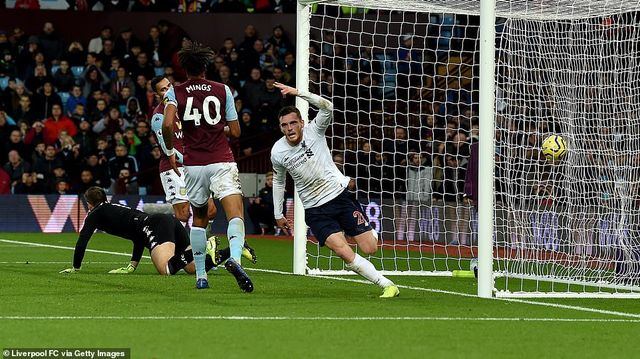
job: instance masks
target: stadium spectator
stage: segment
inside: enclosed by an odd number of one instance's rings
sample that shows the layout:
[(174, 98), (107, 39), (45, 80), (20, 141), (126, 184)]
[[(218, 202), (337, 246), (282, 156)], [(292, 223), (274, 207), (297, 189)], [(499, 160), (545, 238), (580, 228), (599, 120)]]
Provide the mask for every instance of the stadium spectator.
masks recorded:
[(17, 60), (17, 66), (18, 74), (21, 79), (25, 79), (28, 71), (27, 71), (30, 66), (34, 63), (36, 54), (41, 52), (39, 42), (37, 36), (29, 36), (25, 44), (19, 54)]
[[(84, 66), (86, 62), (87, 58), (87, 52), (85, 52), (83, 45), (78, 41), (72, 41), (69, 45), (64, 55), (64, 59), (68, 62), (68, 65), (73, 66)], [(96, 52), (90, 52), (94, 54)]]
[(54, 194), (61, 195), (73, 194), (72, 193), (68, 185), (67, 181), (63, 179), (57, 179), (55, 183), (55, 187)]
[(94, 65), (88, 65), (83, 72), (80, 77), (80, 85), (83, 86), (83, 96), (87, 97), (91, 95), (94, 91), (103, 91), (107, 89), (110, 83), (110, 79), (105, 73), (100, 70), (98, 66)]
[(31, 152), (29, 147), (24, 143), (23, 138), (22, 132), (16, 128), (10, 134), (8, 141), (4, 145), (4, 149), (2, 158), (5, 158), (4, 154), (7, 154), (13, 150), (17, 151), (21, 158), (29, 158)]
[(271, 74), (266, 79), (263, 87), (258, 95), (258, 119), (262, 124), (262, 126), (273, 130), (277, 129), (277, 115), (278, 109), (282, 107), (283, 102), (283, 98), (280, 93), (280, 92), (275, 86), (275, 80)]
[(33, 99), (33, 105), (36, 115), (38, 119), (45, 119), (52, 116), (52, 110), (55, 105), (62, 107), (63, 106), (62, 101), (60, 97), (54, 90), (51, 80), (46, 80), (40, 90), (36, 94)]
[(36, 146), (41, 143), (44, 144), (44, 125), (42, 121), (35, 121), (31, 127), (27, 132), (24, 139), (25, 144), (32, 146)]
[(221, 66), (218, 73), (219, 81), (220, 82), (226, 85), (231, 89), (232, 93), (237, 95), (241, 89), (240, 84), (234, 80), (231, 76), (231, 72), (229, 67), (225, 65)]
[(10, 49), (6, 48), (1, 51), (2, 57), (0, 60), (0, 77), (14, 77), (18, 75), (17, 71), (17, 67), (15, 59)]
[(75, 142), (80, 145), (80, 152), (83, 158), (90, 153), (94, 151), (97, 135), (92, 131), (90, 121), (80, 121), (78, 127), (79, 128), (78, 132), (74, 137)]
[(258, 192), (258, 195), (248, 207), (248, 212), (254, 228), (254, 234), (274, 234), (276, 222), (274, 216), (273, 189), (273, 173), (270, 171), (265, 174), (265, 187)]
[(0, 167), (0, 195), (12, 194), (12, 190), (11, 181), (9, 175), (2, 169)]
[(239, 141), (240, 151), (241, 155), (245, 156), (249, 156), (259, 150), (261, 142), (258, 136), (263, 133), (258, 126), (252, 119), (252, 111), (249, 109), (244, 109), (240, 112), (241, 122), (241, 133)]
[[(96, 100), (93, 97), (94, 101), (94, 105), (93, 109), (90, 104), (91, 99), (87, 99), (87, 107), (92, 110), (88, 114), (89, 120), (93, 126), (99, 121), (109, 114), (109, 110), (107, 107), (107, 103), (104, 99), (100, 99)], [(100, 92), (97, 93), (101, 96)]]
[[(6, 143), (8, 140), (12, 132), (17, 129), (15, 123), (9, 123), (6, 113), (7, 112), (1, 111), (0, 112), (0, 143)], [(3, 161), (4, 159), (4, 154), (2, 154), (3, 156)]]
[(37, 159), (33, 167), (33, 171), (35, 172), (37, 182), (40, 183), (43, 189), (50, 188), (54, 177), (54, 172), (53, 172), (55, 168), (64, 167), (64, 163), (60, 157), (56, 152), (55, 146), (51, 144), (45, 146), (44, 157)]
[(53, 75), (53, 83), (58, 92), (70, 92), (75, 84), (76, 81), (75, 76), (72, 72), (70, 68), (70, 64), (68, 60), (61, 60), (58, 68)]
[(139, 47), (141, 44), (137, 37), (134, 35), (131, 27), (124, 27), (121, 31), (118, 37), (115, 39), (114, 50), (115, 55), (122, 59), (126, 60), (130, 56), (132, 55), (132, 48), (136, 46)]
[(132, 175), (138, 172), (138, 163), (135, 157), (129, 155), (127, 145), (121, 143), (116, 145), (115, 152), (115, 156), (111, 157), (108, 163), (109, 175), (113, 182), (120, 178), (120, 170), (125, 169), (130, 170), (130, 174)]
[(433, 177), (433, 170), (426, 158), (419, 153), (411, 153), (409, 156), (409, 163), (407, 167), (406, 183), (407, 191), (406, 199), (409, 205), (415, 206), (430, 205), (433, 192), (431, 181)]
[(131, 93), (134, 93), (135, 87), (133, 80), (128, 76), (126, 68), (121, 66), (117, 69), (116, 74), (116, 78), (111, 81), (111, 89), (110, 91), (111, 97), (115, 98), (119, 96), (123, 88), (128, 87)]
[(131, 78), (136, 79), (140, 75), (144, 75), (144, 77), (150, 79), (155, 76), (155, 72), (153, 66), (149, 62), (147, 53), (141, 52), (136, 55), (136, 62), (129, 68), (129, 72), (131, 76)]
[(295, 49), (292, 42), (291, 42), (286, 34), (282, 25), (276, 25), (272, 31), (272, 35), (267, 41), (273, 49), (273, 54), (278, 58), (278, 62), (283, 61), (285, 54), (295, 52)]
[(80, 177), (80, 181), (73, 187), (73, 192), (79, 195), (84, 195), (84, 194), (88, 188), (92, 187), (97, 185), (94, 179), (93, 174), (91, 170), (86, 168), (81, 171)]
[(171, 61), (171, 57), (182, 48), (184, 39), (190, 39), (189, 34), (179, 26), (164, 19), (163, 19), (158, 22), (157, 26), (160, 32), (160, 62), (167, 63)]
[[(53, 81), (51, 76), (49, 76), (46, 65), (42, 64), (38, 64), (33, 67), (33, 70), (29, 69), (27, 74), (25, 78), (25, 85), (28, 90), (32, 92), (36, 92), (40, 91), (44, 84), (48, 82), (50, 83)], [(39, 53), (36, 58), (43, 56)]]
[(117, 132), (124, 131), (125, 128), (131, 126), (131, 124), (123, 119), (121, 116), (120, 110), (116, 107), (111, 107), (107, 115), (98, 121), (93, 127), (93, 131), (99, 135), (104, 136), (113, 136)]
[(137, 181), (134, 181), (131, 175), (131, 172), (129, 168), (122, 168), (119, 172), (118, 177), (114, 182), (113, 180), (110, 190), (111, 193), (117, 195), (139, 195), (139, 190)]
[(102, 51), (97, 54), (99, 58), (102, 63), (101, 68), (106, 74), (110, 68), (110, 65), (114, 59), (121, 60), (115, 53), (115, 48), (114, 41), (110, 39), (103, 40), (103, 47)]
[(61, 59), (64, 51), (64, 41), (60, 35), (56, 31), (53, 24), (50, 22), (45, 22), (41, 33), (38, 37), (39, 43), (44, 53), (45, 57), (55, 64)]
[(65, 130), (68, 135), (74, 137), (77, 133), (77, 128), (73, 121), (63, 113), (61, 104), (54, 104), (51, 111), (51, 116), (44, 121), (44, 140), (45, 144), (52, 144), (56, 142), (61, 131)]
[(236, 51), (234, 39), (230, 37), (228, 37), (224, 39), (223, 43), (223, 47), (219, 50), (218, 55), (218, 56), (222, 56), (226, 64), (230, 61), (230, 54), (235, 51)]
[(259, 94), (263, 91), (264, 85), (264, 81), (261, 79), (262, 73), (259, 67), (255, 67), (251, 69), (251, 70), (249, 79), (244, 83), (243, 90), (243, 96), (247, 101), (246, 103), (247, 107), (253, 111), (257, 111), (259, 103)]
[(71, 116), (74, 111), (76, 110), (76, 106), (79, 104), (85, 107), (87, 103), (87, 99), (82, 95), (82, 88), (78, 85), (73, 85), (71, 92), (66, 104), (66, 112), (68, 116)]
[(109, 188), (111, 185), (111, 181), (108, 174), (108, 167), (107, 165), (108, 161), (106, 158), (104, 151), (97, 150), (96, 152), (90, 153), (86, 159), (85, 169), (90, 170), (96, 184), (97, 185), (103, 188)]
[(22, 181), (23, 174), (31, 172), (31, 166), (28, 162), (24, 161), (17, 151), (13, 150), (8, 153), (8, 162), (5, 163), (3, 167), (4, 170), (8, 175), (10, 179), (10, 184), (12, 191), (16, 185)]
[(103, 26), (101, 30), (100, 35), (90, 40), (88, 46), (88, 52), (100, 53), (103, 48), (103, 41), (107, 39), (112, 39), (113, 32), (112, 27), (108, 26)]
[(253, 44), (251, 48), (248, 48), (245, 52), (243, 56), (244, 63), (244, 67), (248, 69), (259, 68), (261, 69), (260, 61), (260, 57), (264, 54), (265, 50), (264, 43), (262, 39), (256, 39)]
[(18, 194), (40, 194), (44, 192), (43, 188), (35, 175), (31, 173), (23, 173), (21, 181), (15, 185), (13, 193)]
[(151, 64), (155, 67), (161, 67), (162, 63), (160, 56), (160, 37), (161, 33), (158, 27), (154, 25), (150, 27), (147, 39), (143, 42), (143, 50), (147, 55), (150, 60)]

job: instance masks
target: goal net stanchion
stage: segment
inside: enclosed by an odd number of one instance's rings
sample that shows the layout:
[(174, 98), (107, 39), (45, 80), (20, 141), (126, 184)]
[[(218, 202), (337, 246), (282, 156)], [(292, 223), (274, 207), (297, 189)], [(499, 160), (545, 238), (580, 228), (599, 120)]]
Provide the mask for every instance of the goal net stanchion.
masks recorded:
[[(382, 250), (368, 259), (386, 274), (451, 275), (454, 270), (469, 270), (470, 258), (479, 257), (479, 296), (638, 297), (640, 292), (640, 219), (637, 200), (640, 159), (640, 102), (636, 93), (640, 81), (639, 34), (635, 12), (640, 10), (640, 0), (606, 1), (582, 0), (533, 1), (519, 0), (484, 0), (447, 0), (401, 1), (336, 0), (298, 4), (297, 86), (328, 97), (334, 104), (334, 121), (326, 136), (339, 167), (355, 181), (357, 196), (379, 236)], [(298, 225), (304, 214), (296, 212), (295, 273), (348, 274), (341, 260), (316, 244)], [(471, 159), (468, 146), (480, 140), (478, 209), (465, 196), (464, 179)], [(540, 144), (550, 134), (562, 135), (568, 145), (568, 154), (554, 163), (540, 157)], [(308, 118), (314, 118), (315, 109), (309, 109)]]

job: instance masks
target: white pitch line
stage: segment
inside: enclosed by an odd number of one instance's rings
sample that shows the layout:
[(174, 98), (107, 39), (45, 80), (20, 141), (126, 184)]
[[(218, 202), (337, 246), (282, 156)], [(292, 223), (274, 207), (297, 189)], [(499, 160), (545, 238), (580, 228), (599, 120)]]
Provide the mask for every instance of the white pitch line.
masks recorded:
[[(611, 315), (629, 318), (636, 318), (640, 319), (640, 314), (605, 310), (594, 308), (545, 302), (539, 302), (527, 300), (508, 298), (494, 298), (488, 300), (494, 300), (549, 307), (587, 312), (607, 315)], [(475, 295), (467, 293), (428, 288), (402, 285), (398, 285), (399, 288), (435, 293), (452, 295), (466, 297), (479, 298)], [(62, 249), (69, 250), (73, 250), (76, 248), (37, 243), (16, 241), (3, 239), (0, 239), (0, 242), (28, 245), (40, 247)], [(371, 285), (369, 281), (355, 279), (338, 277), (331, 277), (318, 275), (308, 276), (309, 277), (335, 280), (340, 281), (368, 284)], [(285, 275), (296, 275), (289, 272), (265, 269), (244, 268), (251, 271)], [(107, 251), (86, 249), (90, 252), (123, 256), (130, 256), (130, 254)], [(149, 256), (142, 257), (149, 259)]]
[[(51, 248), (69, 250), (75, 250), (75, 247), (70, 247), (53, 245), (38, 243), (17, 241), (4, 239), (0, 239), (0, 242), (25, 245), (39, 247)], [(126, 256), (130, 258), (131, 254), (119, 252), (107, 251), (102, 250), (86, 249), (86, 252), (115, 255), (122, 256)], [(142, 258), (150, 259), (150, 256), (142, 256)]]
[(405, 317), (314, 317), (280, 316), (259, 316), (255, 317), (251, 316), (0, 316), (0, 320), (223, 320), (246, 321), (285, 321), (289, 320), (302, 321), (483, 321), (546, 322), (568, 322), (575, 323), (584, 322), (591, 323), (595, 322), (600, 323), (640, 323), (639, 319), (617, 319), (595, 318), (541, 318), (513, 317)]

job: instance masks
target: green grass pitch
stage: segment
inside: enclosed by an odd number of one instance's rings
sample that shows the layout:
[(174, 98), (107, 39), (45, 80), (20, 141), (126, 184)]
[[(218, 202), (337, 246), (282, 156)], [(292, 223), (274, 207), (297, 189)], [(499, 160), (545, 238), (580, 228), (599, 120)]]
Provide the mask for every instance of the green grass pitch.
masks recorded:
[[(355, 281), (358, 277), (325, 278), (290, 275), (292, 264), (292, 241), (248, 238), (260, 258), (256, 266), (244, 261), (255, 284), (255, 290), (252, 294), (241, 293), (233, 279), (224, 269), (209, 273), (211, 290), (196, 291), (193, 277), (184, 274), (171, 277), (158, 276), (148, 258), (143, 259), (138, 270), (132, 275), (109, 275), (108, 270), (128, 264), (128, 257), (109, 253), (87, 252), (81, 272), (68, 276), (57, 272), (71, 265), (72, 250), (54, 247), (74, 247), (76, 234), (53, 235), (2, 233), (0, 238), (0, 343), (2, 348), (91, 347), (131, 348), (132, 358), (497, 358), (501, 357), (562, 358), (626, 358), (640, 355), (640, 301), (632, 299), (550, 299), (515, 301), (477, 298), (475, 279), (426, 277), (392, 277), (401, 287), (401, 296), (391, 300), (379, 300), (380, 288)], [(88, 249), (124, 253), (131, 251), (130, 242), (97, 233), (90, 243)], [(25, 242), (42, 244), (46, 246), (32, 246)]]

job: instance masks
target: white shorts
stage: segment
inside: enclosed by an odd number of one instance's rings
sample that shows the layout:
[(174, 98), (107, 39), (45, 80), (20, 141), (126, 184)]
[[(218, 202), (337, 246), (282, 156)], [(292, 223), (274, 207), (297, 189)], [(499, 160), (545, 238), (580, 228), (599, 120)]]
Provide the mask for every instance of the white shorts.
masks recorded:
[(178, 170), (179, 170), (182, 176), (179, 176), (172, 170), (165, 171), (160, 173), (161, 182), (166, 196), (166, 202), (172, 205), (179, 203), (183, 203), (188, 201), (186, 185), (184, 179), (184, 175), (183, 168), (179, 166)]
[(237, 164), (233, 162), (226, 162), (224, 163), (217, 163), (204, 166), (185, 166), (185, 181), (189, 200), (192, 205), (196, 207), (201, 207), (205, 205), (212, 194), (215, 199), (221, 199), (231, 195), (238, 194), (242, 195), (242, 192)]

